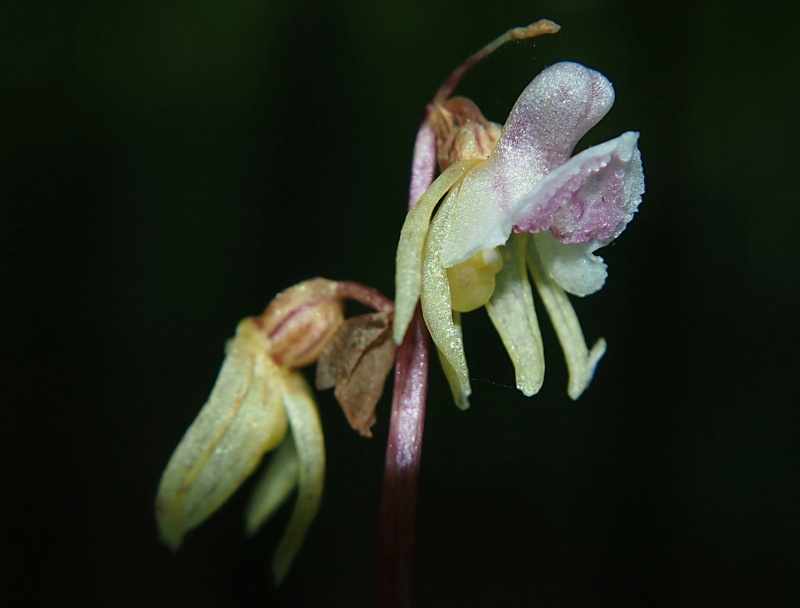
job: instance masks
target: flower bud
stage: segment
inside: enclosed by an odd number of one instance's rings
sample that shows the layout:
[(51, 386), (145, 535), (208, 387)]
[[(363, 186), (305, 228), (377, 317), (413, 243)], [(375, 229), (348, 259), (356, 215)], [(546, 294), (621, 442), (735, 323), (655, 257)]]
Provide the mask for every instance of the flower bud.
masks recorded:
[(343, 305), (336, 282), (318, 278), (300, 283), (278, 294), (258, 320), (262, 332), (269, 342), (268, 347), (271, 358), (280, 366), (292, 369), (301, 367), (314, 362), (343, 321)]
[(438, 107), (439, 112), (436, 120), (437, 126), (437, 145), (439, 166), (442, 171), (452, 164), (462, 160), (479, 159), (487, 158), (493, 150), (501, 134), (501, 129), (500, 125), (487, 120), (476, 105), (470, 100), (461, 97), (448, 100), (442, 105)]

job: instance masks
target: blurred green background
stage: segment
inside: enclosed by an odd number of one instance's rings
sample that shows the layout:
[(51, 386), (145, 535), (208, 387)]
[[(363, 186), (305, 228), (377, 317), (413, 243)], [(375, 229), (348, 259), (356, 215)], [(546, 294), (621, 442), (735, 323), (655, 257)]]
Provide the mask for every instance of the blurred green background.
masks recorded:
[(318, 397), (328, 444), (328, 477), (323, 509), (284, 587), (274, 590), (267, 567), (289, 512), (251, 541), (242, 536), (243, 492), (191, 536), (175, 556), (158, 542), (151, 504), (162, 468), (213, 384), (225, 342), (243, 316), (259, 313), (278, 290), (314, 275), (361, 281), (393, 294), (394, 245), (403, 220), (413, 139), (427, 101), (456, 63), (508, 28), (548, 16), (564, 27), (556, 36), (506, 46), (468, 75), (459, 91), (475, 100), (487, 116), (502, 123), (517, 95), (539, 70), (559, 60), (576, 60), (603, 72), (616, 85), (617, 105), (581, 145), (597, 144), (628, 130), (639, 130), (648, 190), (638, 216), (618, 242), (603, 251), (611, 275), (604, 291), (575, 303), (589, 341), (604, 335), (610, 347), (588, 392), (575, 404), (565, 394), (566, 372), (555, 338), (545, 321), (548, 376), (540, 396), (527, 400), (513, 388), (512, 368), (482, 311), (467, 317), (465, 331), (475, 394), (466, 414), (453, 407), (438, 367), (433, 370), (418, 512), (414, 589), (415, 606), (788, 606), (800, 603), (800, 466), (797, 379), (798, 308), (797, 231), (800, 215), (797, 187), (799, 5), (696, 1), (686, 13), (674, 4), (608, 0), (340, 2), (296, 1), (81, 3), (30, 0), (0, 3), (0, 220), (4, 407), (2, 543), (11, 565), (0, 574), (5, 605), (160, 606), (369, 606), (377, 514), (389, 404), (382, 401), (374, 439), (365, 440), (349, 430), (329, 391)]

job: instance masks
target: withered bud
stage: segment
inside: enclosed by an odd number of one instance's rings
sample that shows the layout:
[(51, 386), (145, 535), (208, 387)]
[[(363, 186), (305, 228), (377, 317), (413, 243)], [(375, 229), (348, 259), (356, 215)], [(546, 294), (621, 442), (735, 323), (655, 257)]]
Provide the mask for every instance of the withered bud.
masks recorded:
[(462, 97), (456, 97), (436, 106), (435, 120), (437, 128), (437, 146), (439, 167), (442, 172), (453, 163), (463, 160), (487, 158), (494, 148), (501, 134), (501, 126), (486, 119), (473, 101)]
[(315, 361), (343, 321), (343, 303), (338, 291), (337, 283), (326, 279), (316, 278), (298, 284), (278, 294), (257, 321), (269, 344), (269, 355), (277, 364), (290, 369), (302, 367)]
[(370, 428), (375, 422), (375, 407), (383, 391), (385, 380), (394, 362), (395, 344), (391, 337), (392, 310), (356, 316), (345, 321), (320, 355), (317, 370), (316, 384), (318, 389), (335, 387), (334, 394), (340, 404), (351, 427), (365, 437), (372, 436)]

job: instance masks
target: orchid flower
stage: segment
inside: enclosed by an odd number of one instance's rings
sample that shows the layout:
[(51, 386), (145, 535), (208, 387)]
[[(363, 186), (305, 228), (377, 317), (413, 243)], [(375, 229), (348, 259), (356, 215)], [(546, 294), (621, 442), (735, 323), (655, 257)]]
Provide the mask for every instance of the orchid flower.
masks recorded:
[[(374, 290), (357, 283), (311, 279), (278, 294), (260, 316), (243, 319), (226, 347), (226, 358), (210, 396), (176, 448), (161, 478), (155, 512), (163, 541), (176, 550), (186, 534), (214, 513), (258, 466), (267, 451), (276, 450), (247, 506), (246, 531), (252, 535), (296, 489), (296, 504), (272, 565), (278, 583), (285, 577), (321, 504), (325, 458), (322, 430), (314, 398), (299, 369), (317, 362), (316, 388), (332, 388), (352, 428), (370, 437), (375, 406), (397, 354), (376, 563), (376, 597), (380, 606), (410, 606), (411, 552), (427, 385), (429, 329), (458, 406), (466, 408), (471, 389), (461, 333), (461, 314), (485, 306), (515, 366), (518, 388), (528, 396), (540, 390), (544, 375), (542, 342), (528, 274), (532, 276), (561, 343), (569, 369), (568, 394), (575, 400), (586, 388), (606, 347), (602, 338), (589, 350), (567, 293), (584, 297), (603, 287), (607, 267), (594, 252), (617, 237), (633, 217), (645, 189), (636, 133), (631, 132), (572, 156), (575, 145), (611, 108), (614, 89), (602, 74), (575, 63), (559, 63), (543, 71), (523, 92), (504, 127), (488, 121), (471, 100), (449, 97), (465, 71), (504, 43), (556, 32), (560, 26), (543, 19), (527, 27), (510, 30), (464, 61), (440, 87), (417, 134), (409, 199), (411, 205), (397, 249), (396, 305)], [(343, 300), (356, 300), (377, 312), (345, 319)], [(437, 159), (442, 175), (432, 181)]]
[[(174, 452), (162, 476), (156, 502), (156, 514), (163, 542), (177, 550), (187, 532), (202, 523), (227, 500), (259, 464), (266, 452), (277, 449), (255, 489), (246, 512), (246, 532), (253, 535), (297, 488), (295, 508), (273, 561), (273, 574), (279, 583), (285, 576), (320, 506), (324, 481), (325, 459), (323, 434), (313, 396), (299, 369), (319, 359), (317, 384), (322, 388), (336, 387), (335, 393), (353, 427), (366, 436), (375, 419), (373, 412), (394, 357), (393, 343), (389, 338), (393, 303), (371, 288), (352, 282), (335, 282), (320, 278), (306, 281), (278, 294), (261, 316), (243, 319), (226, 347), (226, 357), (210, 396)], [(378, 311), (344, 320), (343, 299), (354, 299)]]
[(528, 397), (539, 391), (545, 374), (541, 336), (528, 277), (529, 271), (562, 345), (569, 371), (568, 395), (575, 400), (585, 390), (606, 347), (602, 338), (588, 349), (577, 317), (566, 293), (584, 297), (601, 289), (607, 277), (606, 264), (593, 252), (615, 240), (633, 217), (645, 188), (636, 132), (629, 132), (571, 157), (575, 145), (611, 108), (614, 98), (613, 86), (602, 74), (576, 63), (564, 62), (553, 65), (538, 75), (518, 98), (503, 129), (487, 121), (470, 101), (456, 98), (438, 106), (438, 145), (441, 174), (408, 212), (397, 251), (395, 341), (401, 344), (418, 300), (458, 406), (466, 409), (471, 390), (461, 331), (460, 314), (485, 306), (515, 367), (517, 387)]

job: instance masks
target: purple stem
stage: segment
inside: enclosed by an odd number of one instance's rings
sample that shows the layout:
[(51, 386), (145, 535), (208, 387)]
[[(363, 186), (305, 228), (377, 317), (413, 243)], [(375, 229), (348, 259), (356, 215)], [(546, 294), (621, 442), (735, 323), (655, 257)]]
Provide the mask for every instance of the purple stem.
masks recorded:
[[(418, 305), (403, 342), (397, 350), (393, 399), (380, 511), (375, 584), (375, 604), (377, 608), (411, 608), (411, 594), (412, 556), (416, 502), (421, 456), (429, 361), (428, 347), (430, 338)], [(434, 109), (449, 98), (465, 73), (474, 65), (508, 41), (525, 39), (544, 34), (557, 32), (560, 26), (548, 20), (542, 20), (523, 28), (513, 28), (472, 55), (454, 70), (436, 94), (432, 103), (427, 107), (425, 117), (416, 136), (409, 193), (410, 209), (433, 182), (437, 157), (437, 133)]]
[[(375, 579), (375, 606), (379, 608), (409, 608), (411, 604), (412, 553), (415, 522), (415, 512), (421, 456), (429, 363), (429, 334), (418, 305), (410, 325), (396, 355), (395, 378), (380, 511)], [(410, 209), (433, 181), (436, 159), (436, 133), (429, 107), (416, 137), (409, 194)]]
[(376, 575), (375, 604), (381, 608), (408, 608), (411, 604), (411, 581), (415, 510), (421, 457), (429, 362), (428, 344), (430, 337), (418, 306), (403, 342), (398, 349), (396, 358), (395, 381), (380, 512)]

